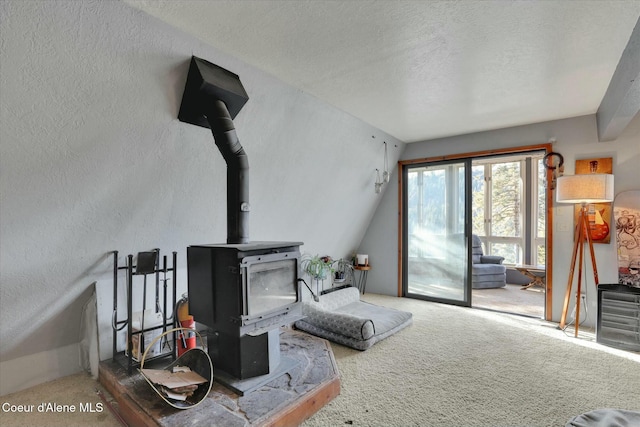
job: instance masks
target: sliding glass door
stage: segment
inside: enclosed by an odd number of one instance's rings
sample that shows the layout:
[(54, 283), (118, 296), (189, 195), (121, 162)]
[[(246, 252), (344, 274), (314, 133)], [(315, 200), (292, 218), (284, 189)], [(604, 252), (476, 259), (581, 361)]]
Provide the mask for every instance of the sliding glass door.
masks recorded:
[(470, 230), (470, 195), (466, 189), (470, 187), (471, 173), (470, 160), (454, 161), (408, 165), (403, 168), (403, 263), (403, 292), (405, 296), (469, 306), (471, 302), (470, 269), (469, 261), (470, 255), (469, 242)]

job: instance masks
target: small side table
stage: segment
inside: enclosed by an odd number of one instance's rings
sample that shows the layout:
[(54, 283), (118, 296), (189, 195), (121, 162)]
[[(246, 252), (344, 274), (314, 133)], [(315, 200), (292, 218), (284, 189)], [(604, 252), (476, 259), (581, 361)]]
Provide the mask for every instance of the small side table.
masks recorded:
[(357, 281), (357, 288), (364, 294), (366, 289), (366, 285), (368, 273), (371, 269), (370, 265), (363, 266), (357, 265), (356, 265), (352, 268), (356, 271), (360, 271), (360, 276), (358, 280)]
[(536, 285), (546, 290), (545, 281), (546, 270), (543, 267), (537, 266), (521, 265), (523, 266), (516, 266), (515, 269), (527, 277), (531, 279), (530, 283), (522, 287), (521, 290), (525, 290)]

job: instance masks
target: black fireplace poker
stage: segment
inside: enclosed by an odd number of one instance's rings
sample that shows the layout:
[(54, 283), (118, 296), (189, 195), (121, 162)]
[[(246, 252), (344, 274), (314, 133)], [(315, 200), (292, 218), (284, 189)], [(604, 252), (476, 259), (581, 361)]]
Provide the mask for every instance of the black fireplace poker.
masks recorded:
[(191, 61), (181, 105), (178, 117), (180, 121), (211, 129), (216, 144), (227, 164), (227, 244), (240, 244), (249, 243), (249, 169), (248, 158), (237, 136), (233, 120), (249, 98), (237, 75), (212, 63), (194, 56)]

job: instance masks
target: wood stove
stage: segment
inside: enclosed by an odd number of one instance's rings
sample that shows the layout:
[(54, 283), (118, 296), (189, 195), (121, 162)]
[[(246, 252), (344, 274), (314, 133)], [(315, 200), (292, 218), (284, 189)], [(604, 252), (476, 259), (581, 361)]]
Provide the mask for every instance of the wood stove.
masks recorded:
[(227, 164), (227, 244), (192, 245), (187, 250), (189, 310), (196, 322), (207, 326), (212, 330), (208, 337), (208, 351), (214, 363), (214, 378), (241, 394), (247, 393), (291, 369), (297, 363), (280, 357), (280, 327), (292, 323), (301, 318), (301, 295), (298, 277), (301, 242), (250, 242), (248, 229), (249, 205), (249, 167), (248, 158), (238, 139), (233, 119), (249, 99), (237, 75), (200, 58), (192, 57), (178, 117), (183, 122), (211, 129), (215, 143)]
[(279, 351), (279, 328), (301, 318), (301, 292), (298, 276), (300, 257), (300, 242), (255, 242), (247, 244), (192, 245), (187, 250), (189, 308), (196, 321), (209, 327), (212, 331), (208, 339), (209, 354), (219, 375), (227, 374), (236, 379), (246, 379), (275, 372), (280, 364)]

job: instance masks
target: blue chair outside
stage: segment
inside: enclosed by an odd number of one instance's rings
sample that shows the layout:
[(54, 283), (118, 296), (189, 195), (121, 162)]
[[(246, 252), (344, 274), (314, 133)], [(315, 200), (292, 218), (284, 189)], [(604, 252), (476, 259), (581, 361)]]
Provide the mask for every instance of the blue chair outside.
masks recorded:
[(498, 256), (489, 256), (484, 254), (480, 238), (475, 233), (472, 237), (472, 289), (495, 288), (506, 287), (506, 266), (502, 264), (504, 257)]

